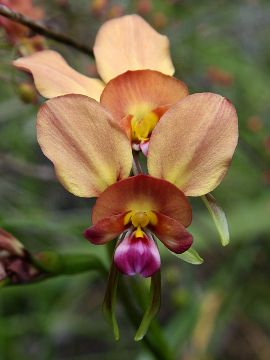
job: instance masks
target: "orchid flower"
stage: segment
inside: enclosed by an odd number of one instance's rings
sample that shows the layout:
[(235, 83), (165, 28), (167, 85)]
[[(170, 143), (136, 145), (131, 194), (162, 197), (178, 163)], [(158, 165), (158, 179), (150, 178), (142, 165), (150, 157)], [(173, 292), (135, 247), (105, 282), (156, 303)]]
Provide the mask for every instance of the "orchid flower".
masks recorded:
[(145, 175), (137, 175), (116, 183), (105, 190), (97, 200), (92, 212), (92, 226), (85, 231), (85, 237), (94, 244), (101, 245), (121, 235), (122, 238), (117, 247), (114, 256), (114, 260), (119, 270), (125, 274), (130, 275), (140, 274), (145, 277), (152, 276), (160, 267), (160, 256), (154, 239), (152, 234), (155, 234), (160, 241), (170, 250), (178, 254), (187, 250), (192, 245), (192, 237), (185, 228), (191, 224), (192, 214), (191, 208), (186, 197), (178, 188), (166, 181), (158, 179)]
[[(187, 221), (178, 217), (174, 218), (170, 213), (162, 212), (162, 208), (156, 206), (153, 199), (161, 197), (162, 192), (157, 191), (150, 194), (151, 186), (169, 187), (168, 182), (173, 186), (172, 194), (178, 187), (179, 209), (189, 209), (188, 203), (182, 193), (188, 196), (201, 196), (213, 190), (220, 182), (225, 175), (234, 152), (237, 141), (237, 118), (235, 110), (229, 101), (219, 95), (208, 93), (188, 95), (171, 107), (161, 118), (153, 130), (149, 143), (149, 151), (147, 162), (149, 175), (157, 179), (143, 177), (128, 179), (132, 165), (132, 151), (129, 139), (124, 131), (103, 106), (94, 100), (82, 95), (67, 95), (49, 100), (44, 104), (39, 112), (37, 126), (38, 140), (44, 153), (54, 164), (58, 178), (69, 191), (78, 196), (88, 197), (99, 196), (96, 206), (107, 208), (103, 215), (95, 215), (99, 210), (93, 212), (93, 228), (87, 229), (86, 237), (95, 243), (103, 243), (124, 232), (126, 233), (115, 254), (116, 259), (122, 259), (125, 252), (130, 260), (124, 267), (116, 260), (116, 264), (129, 275), (133, 270), (143, 274), (151, 273), (142, 271), (144, 263), (150, 259), (137, 257), (138, 264), (131, 264), (135, 257), (131, 254), (138, 253), (138, 248), (149, 249), (149, 256), (155, 263), (152, 268), (158, 269), (158, 260), (151, 232), (157, 235), (170, 250), (180, 254), (191, 245), (191, 236), (183, 229), (190, 224), (191, 218)], [(163, 219), (162, 215), (178, 221), (178, 233), (170, 235), (168, 244), (164, 241), (163, 234), (159, 237), (160, 221), (166, 225), (170, 233), (171, 222)], [(163, 203), (170, 204), (176, 196), (164, 191)], [(121, 200), (123, 206), (111, 211)], [(184, 245), (183, 236), (188, 242), (189, 246)], [(149, 204), (149, 195), (154, 204)], [(118, 196), (113, 195), (116, 190)], [(179, 232), (179, 225), (183, 232)], [(111, 216), (116, 216), (113, 221)]]
[[(231, 103), (220, 95), (205, 93), (189, 95), (185, 84), (171, 76), (174, 71), (168, 49), (168, 39), (154, 31), (143, 19), (136, 15), (130, 15), (106, 22), (100, 29), (97, 35), (94, 47), (98, 70), (106, 85), (97, 79), (90, 79), (78, 73), (67, 65), (59, 54), (50, 51), (40, 52), (32, 56), (15, 60), (15, 66), (31, 72), (34, 77), (37, 88), (45, 97), (56, 97), (46, 103), (39, 112), (37, 128), (38, 132), (38, 140), (45, 155), (54, 163), (58, 178), (67, 189), (75, 195), (89, 197), (98, 196), (102, 199), (105, 193), (119, 187), (124, 188), (130, 173), (132, 164), (132, 149), (141, 150), (147, 157), (148, 174), (158, 181), (167, 181), (176, 186), (179, 192), (189, 196), (199, 196), (207, 194), (217, 186), (225, 175), (237, 144), (238, 133), (236, 112)], [(92, 242), (103, 243), (111, 239), (109, 228), (103, 229), (103, 237), (99, 234), (97, 239), (91, 237), (98, 233), (99, 222), (108, 221), (107, 226), (116, 226), (118, 230), (117, 235), (126, 233), (115, 253), (115, 259), (125, 258), (121, 255), (125, 250), (130, 262), (124, 267), (116, 260), (118, 267), (129, 273), (153, 274), (151, 270), (142, 271), (147, 257), (139, 264), (131, 264), (135, 257), (128, 255), (138, 252), (138, 248), (148, 248), (154, 262), (153, 268), (159, 268), (156, 246), (150, 232), (155, 233), (159, 227), (159, 208), (152, 207), (145, 211), (144, 201), (141, 206), (123, 206), (120, 213), (109, 213), (103, 218), (97, 220), (93, 216), (93, 227), (87, 230), (86, 235)], [(184, 233), (189, 242), (189, 246), (183, 246), (180, 234), (175, 237), (179, 243), (173, 251), (181, 253), (191, 245), (191, 236)], [(135, 178), (134, 186), (140, 194), (142, 189), (136, 187), (142, 180)], [(175, 218), (184, 229), (190, 224)], [(111, 215), (118, 216), (116, 223), (111, 222)], [(149, 195), (145, 189), (144, 200)], [(125, 196), (130, 196), (131, 190)], [(171, 244), (165, 244), (169, 249)]]
[[(128, 138), (124, 132), (112, 119), (110, 114), (96, 101), (84, 95), (66, 95), (47, 101), (40, 109), (37, 123), (38, 141), (45, 155), (54, 163), (58, 178), (69, 191), (78, 196), (87, 197), (99, 197), (92, 215), (94, 226), (86, 231), (86, 237), (95, 244), (102, 244), (124, 233), (124, 239), (120, 244), (115, 253), (115, 262), (122, 271), (127, 274), (133, 274), (138, 273), (144, 276), (149, 276), (159, 269), (160, 261), (158, 252), (152, 234), (153, 232), (172, 252), (181, 253), (188, 249), (192, 242), (192, 236), (184, 229), (191, 223), (191, 208), (184, 194), (169, 182), (144, 175), (129, 178), (132, 165), (132, 151)], [(129, 259), (123, 264), (124, 259)]]
[(66, 94), (79, 94), (86, 95), (98, 101), (106, 83), (115, 77), (129, 70), (134, 70), (149, 69), (158, 71), (164, 74), (171, 75), (174, 73), (174, 69), (169, 52), (169, 42), (167, 37), (158, 33), (146, 22), (139, 15), (128, 15), (119, 18), (110, 20), (102, 25), (97, 34), (93, 50), (95, 55), (97, 69), (102, 80), (90, 78), (79, 73), (70, 67), (59, 53), (51, 50), (46, 50), (38, 52), (30, 56), (17, 59), (13, 64), (18, 68), (26, 71), (32, 74), (37, 88), (41, 95), (47, 98), (50, 98)]

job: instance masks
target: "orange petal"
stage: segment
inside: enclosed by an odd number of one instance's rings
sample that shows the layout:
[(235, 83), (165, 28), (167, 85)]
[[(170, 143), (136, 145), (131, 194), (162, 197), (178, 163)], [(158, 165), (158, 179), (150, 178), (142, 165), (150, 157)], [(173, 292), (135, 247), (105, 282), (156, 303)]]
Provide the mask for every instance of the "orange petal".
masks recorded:
[(124, 133), (116, 125), (112, 123), (110, 115), (103, 109), (101, 105), (94, 100), (82, 95), (70, 95), (72, 94), (52, 99), (46, 102), (41, 108), (38, 115), (37, 129), (38, 141), (44, 153), (54, 164), (59, 179), (67, 190), (78, 196), (87, 197), (97, 196), (110, 185), (117, 181), (129, 176), (132, 164), (132, 154), (129, 141)]
[(146, 113), (161, 107), (171, 105), (188, 95), (188, 90), (186, 85), (182, 82), (171, 76), (165, 75), (160, 72), (151, 70), (139, 70), (137, 71), (129, 71), (116, 77), (107, 84), (101, 96), (100, 102), (111, 112), (113, 116), (118, 122), (127, 115), (140, 115), (140, 113)]
[(116, 215), (106, 218), (102, 219), (99, 221), (94, 225), (89, 228), (84, 232), (84, 236), (92, 243), (97, 245), (101, 245), (106, 243), (114, 239), (121, 234), (124, 230), (125, 229), (124, 222), (125, 212), (124, 214)]
[(99, 101), (104, 85), (100, 80), (90, 78), (79, 73), (70, 67), (59, 53), (51, 50), (38, 51), (34, 54), (26, 57), (22, 57), (14, 61), (13, 64), (20, 69), (29, 72), (33, 75), (36, 86), (41, 95), (47, 98), (51, 98), (62, 95), (69, 94), (79, 94), (86, 95)]
[(161, 242), (170, 250), (178, 254), (182, 253), (189, 249), (192, 244), (193, 239), (191, 234), (187, 231), (183, 225), (177, 221), (165, 215), (160, 213), (156, 213), (158, 220), (156, 226), (148, 226), (150, 230), (154, 232)]
[(192, 211), (187, 199), (182, 192), (173, 185), (166, 181), (145, 175), (137, 175), (121, 181), (111, 186), (101, 194), (101, 195), (97, 200), (92, 212), (92, 223), (95, 224), (101, 219), (133, 210), (136, 211), (155, 211), (160, 212), (178, 221), (187, 226), (191, 223), (192, 215)]
[(118, 75), (129, 70), (133, 70), (148, 69), (157, 70), (165, 74), (172, 75), (174, 72), (174, 67), (171, 60), (169, 49), (169, 41), (167, 37), (158, 33), (145, 21), (139, 15), (128, 15), (119, 18), (110, 20), (103, 24), (97, 34), (94, 46), (94, 50), (98, 71), (102, 79), (107, 82)]
[(153, 131), (149, 144), (148, 157), (148, 169), (150, 175), (165, 179), (176, 185), (180, 189), (188, 196), (199, 196), (207, 193), (213, 190), (219, 184), (226, 173), (231, 161), (238, 139), (238, 130), (237, 115), (234, 107), (227, 99), (219, 95), (210, 93), (201, 93), (191, 95), (182, 100), (167, 111), (163, 116)]

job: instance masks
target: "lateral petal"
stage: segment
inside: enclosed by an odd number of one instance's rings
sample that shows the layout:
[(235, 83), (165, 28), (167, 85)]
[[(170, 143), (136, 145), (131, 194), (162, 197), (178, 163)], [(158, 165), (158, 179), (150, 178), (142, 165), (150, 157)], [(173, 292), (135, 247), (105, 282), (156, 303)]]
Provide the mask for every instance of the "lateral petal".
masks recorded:
[(137, 211), (141, 212), (146, 211), (154, 211), (161, 212), (166, 215), (171, 217), (187, 226), (191, 223), (192, 217), (192, 211), (189, 202), (183, 193), (174, 185), (164, 180), (158, 179), (145, 175), (137, 175), (121, 181), (111, 186), (101, 194), (92, 210), (92, 223), (95, 224), (101, 219), (129, 211)]
[(178, 254), (182, 253), (189, 249), (192, 244), (193, 238), (192, 236), (181, 223), (161, 213), (156, 213), (158, 221), (156, 226), (147, 226), (159, 239), (168, 249)]
[(238, 130), (237, 115), (234, 107), (227, 99), (219, 95), (210, 93), (199, 93), (188, 96), (169, 109), (162, 117), (154, 129), (149, 143), (148, 156), (148, 166), (149, 174), (153, 176), (165, 179), (174, 184), (188, 196), (199, 196), (207, 193), (213, 190), (219, 184), (226, 173), (231, 161), (238, 139)]
[(22, 57), (14, 61), (13, 65), (19, 69), (26, 71), (32, 74), (37, 88), (41, 95), (47, 98), (51, 98), (67, 94), (79, 94), (86, 95), (98, 101), (105, 85), (100, 80), (87, 77), (71, 68), (60, 54), (55, 51), (50, 50), (38, 51), (32, 55), (26, 57)]
[(132, 154), (129, 141), (126, 136), (119, 127), (112, 123), (110, 114), (105, 111), (100, 104), (86, 96), (71, 94), (52, 99), (46, 102), (41, 108), (38, 114), (37, 127), (37, 131), (38, 141), (44, 154), (54, 163), (56, 172), (60, 181), (66, 189), (75, 195), (85, 197), (92, 197), (97, 196), (109, 186), (117, 181), (128, 177), (132, 166)]
[(120, 235), (124, 231), (125, 227), (124, 222), (125, 213), (123, 214), (115, 215), (110, 217), (99, 220), (96, 224), (88, 228), (84, 233), (85, 238), (89, 240), (92, 244), (100, 245), (104, 244)]
[(169, 41), (167, 37), (156, 32), (147, 22), (137, 15), (127, 15), (119, 18), (113, 19), (106, 22), (102, 25), (97, 34), (94, 46), (94, 52), (98, 71), (102, 79), (107, 82), (118, 75), (130, 70), (150, 69), (159, 71), (165, 74), (171, 75), (175, 72), (170, 55), (169, 46)]
[(171, 76), (165, 75), (158, 71), (148, 70), (138, 70), (136, 71), (128, 71), (111, 80), (105, 87), (100, 100), (101, 104), (111, 112), (113, 116), (118, 122), (127, 115), (138, 115), (141, 113), (151, 111), (164, 106), (170, 106), (188, 95), (188, 90), (186, 85), (181, 81)]

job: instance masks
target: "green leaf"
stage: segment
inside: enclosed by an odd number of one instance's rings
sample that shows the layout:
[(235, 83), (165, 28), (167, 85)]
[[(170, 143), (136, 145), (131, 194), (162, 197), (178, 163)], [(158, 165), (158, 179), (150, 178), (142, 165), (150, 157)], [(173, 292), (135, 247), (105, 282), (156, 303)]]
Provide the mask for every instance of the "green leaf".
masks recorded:
[(197, 251), (193, 248), (190, 248), (190, 249), (181, 254), (177, 254), (171, 251), (170, 251), (171, 253), (179, 258), (184, 261), (194, 265), (199, 265), (203, 263), (204, 261), (200, 256)]
[(117, 289), (119, 276), (119, 272), (116, 267), (114, 263), (114, 260), (112, 260), (107, 286), (103, 303), (102, 310), (104, 315), (108, 320), (111, 324), (113, 329), (115, 340), (119, 340), (120, 337), (118, 325), (115, 313), (115, 308)]
[(135, 341), (139, 341), (142, 340), (146, 333), (152, 321), (157, 314), (160, 308), (161, 286), (161, 277), (160, 270), (154, 274), (151, 278), (150, 296), (150, 300), (147, 308), (144, 314), (143, 318), (134, 338)]
[(203, 196), (202, 195), (202, 199), (210, 214), (212, 218), (213, 219), (219, 234), (222, 245), (225, 246), (229, 244), (230, 239), (228, 225), (226, 216), (224, 212), (221, 207), (217, 204), (216, 200), (210, 193)]

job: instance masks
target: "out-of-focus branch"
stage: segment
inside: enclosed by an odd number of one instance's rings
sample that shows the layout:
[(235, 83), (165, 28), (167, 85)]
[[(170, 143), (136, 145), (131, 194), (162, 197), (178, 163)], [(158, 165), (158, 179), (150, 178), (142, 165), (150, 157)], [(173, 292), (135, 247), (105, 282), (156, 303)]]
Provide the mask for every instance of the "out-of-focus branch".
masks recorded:
[(39, 22), (37, 22), (19, 13), (12, 10), (6, 6), (0, 4), (0, 15), (1, 15), (13, 21), (21, 24), (29, 28), (34, 32), (41, 35), (74, 48), (79, 51), (92, 57), (94, 56), (93, 51), (90, 47), (80, 43), (64, 34), (55, 31), (45, 26)]
[(55, 176), (51, 167), (44, 165), (40, 165), (32, 164), (23, 160), (16, 158), (15, 158), (10, 155), (6, 154), (1, 154), (0, 152), (0, 169), (5, 168), (10, 170), (16, 173), (18, 173), (24, 176), (27, 176), (39, 179), (39, 180), (48, 181), (54, 181), (56, 180)]

